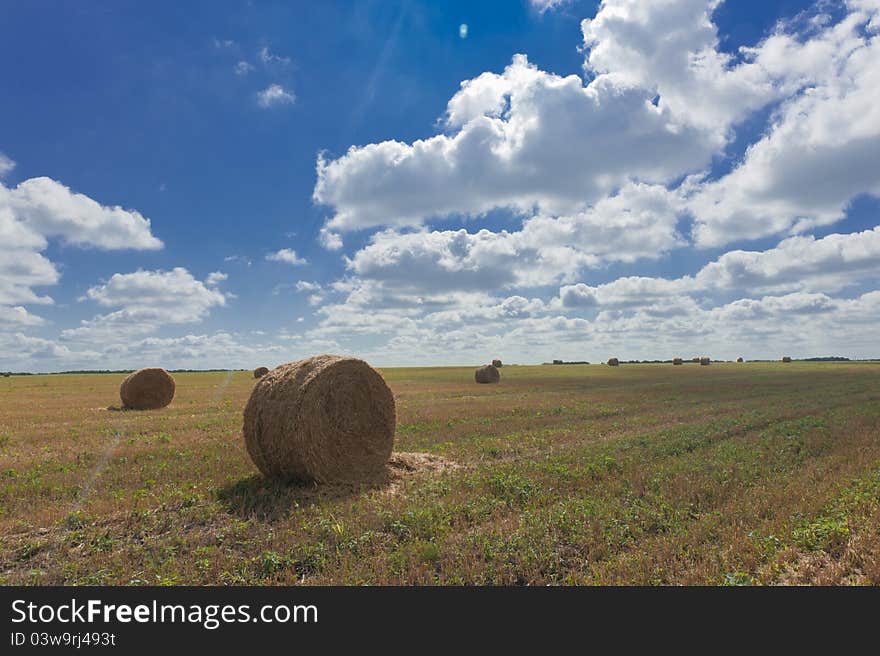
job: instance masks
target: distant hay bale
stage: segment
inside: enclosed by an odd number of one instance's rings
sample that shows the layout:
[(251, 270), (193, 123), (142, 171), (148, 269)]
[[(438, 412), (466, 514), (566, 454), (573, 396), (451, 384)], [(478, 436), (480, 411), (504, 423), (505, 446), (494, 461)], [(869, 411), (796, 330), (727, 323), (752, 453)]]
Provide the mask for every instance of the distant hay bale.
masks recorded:
[(396, 425), (394, 397), (381, 375), (367, 363), (359, 359), (325, 354), (278, 366), (260, 379), (254, 387), (244, 411), (243, 433), (248, 453), (259, 470), (268, 478), (322, 483), (367, 480), (383, 470), (391, 455)]
[(500, 368), (504, 365), (502, 365), (502, 361), (499, 359), (493, 359), (492, 361), (492, 365), (496, 368)]
[(261, 378), (266, 375), (270, 370), (266, 367), (262, 366), (257, 368), (253, 370), (253, 378), (257, 379)]
[(487, 365), (476, 369), (474, 377), (476, 382), (483, 384), (491, 384), (500, 382), (500, 373), (494, 365)]
[(708, 357), (703, 357), (699, 358), (699, 364), (702, 366), (706, 366), (711, 364), (711, 359)]
[(123, 380), (120, 387), (120, 397), (124, 408), (138, 410), (147, 410), (165, 408), (172, 400), (175, 393), (175, 382), (172, 376), (162, 368), (144, 368), (132, 373)]
[(738, 363), (743, 363), (744, 361), (745, 360), (741, 357), (738, 357), (736, 361)]
[(674, 358), (672, 362), (673, 365), (681, 365), (684, 363), (683, 362), (682, 358)]
[(615, 357), (611, 357), (607, 362), (607, 366), (619, 366), (619, 359)]
[(792, 362), (792, 358), (788, 356), (784, 356), (783, 358), (782, 356), (782, 362), (785, 363), (790, 363)]

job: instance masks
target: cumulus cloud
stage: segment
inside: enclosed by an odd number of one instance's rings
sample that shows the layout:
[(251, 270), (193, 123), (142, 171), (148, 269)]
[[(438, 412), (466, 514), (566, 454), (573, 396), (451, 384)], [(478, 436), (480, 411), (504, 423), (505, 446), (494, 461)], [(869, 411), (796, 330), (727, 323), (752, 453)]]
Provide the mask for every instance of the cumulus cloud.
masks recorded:
[(286, 248), (273, 253), (267, 254), (265, 258), (266, 260), (271, 261), (281, 262), (296, 266), (299, 266), (307, 264), (307, 260), (298, 256), (296, 252), (292, 249)]
[(280, 84), (271, 84), (266, 88), (257, 93), (257, 99), (258, 105), (263, 108), (268, 108), (276, 106), (290, 105), (294, 104), (296, 99), (295, 94), (291, 91), (285, 90)]
[(529, 214), (535, 209), (550, 215), (579, 212), (635, 179), (657, 184), (670, 182), (682, 173), (702, 168), (723, 141), (709, 132), (672, 124), (670, 115), (651, 104), (646, 90), (617, 82), (612, 76), (600, 76), (586, 87), (578, 76), (559, 77), (539, 70), (519, 54), (501, 76), (487, 73), (464, 85), (450, 102), (447, 121), (457, 131), (408, 144), (392, 141), (352, 148), (338, 160), (319, 158), (314, 200), (332, 207), (335, 213), (324, 227), (334, 233), (378, 226), (413, 226), (432, 218), (461, 214), (473, 217), (499, 207)]
[(211, 307), (225, 305), (225, 295), (214, 289), (210, 289), (202, 282), (194, 278), (185, 268), (178, 267), (168, 271), (159, 270), (153, 271), (142, 270), (126, 274), (116, 273), (105, 283), (88, 288), (86, 298), (106, 307), (121, 307), (127, 311), (153, 317), (157, 320), (178, 323), (198, 321), (206, 316)]
[(421, 289), (426, 291), (484, 289), (539, 286), (572, 279), (584, 267), (595, 267), (611, 262), (632, 262), (642, 258), (657, 259), (685, 242), (676, 230), (681, 205), (680, 198), (663, 187), (630, 183), (616, 195), (601, 200), (594, 206), (574, 214), (554, 217), (539, 215), (525, 221), (521, 230), (494, 232), (487, 230), (470, 233), (465, 230), (427, 231), (402, 233), (391, 229), (375, 233), (366, 246), (347, 259), (348, 268), (361, 278), (381, 281), (390, 286)]
[(139, 270), (133, 273), (115, 274), (106, 282), (89, 288), (82, 300), (89, 300), (107, 308), (119, 308), (110, 313), (98, 315), (92, 319), (82, 321), (79, 327), (62, 331), (62, 339), (94, 342), (117, 341), (135, 335), (148, 334), (167, 324), (181, 324), (198, 322), (206, 318), (212, 308), (225, 305), (227, 297), (217, 289), (193, 277), (185, 268), (178, 267), (168, 271), (161, 270), (151, 271)]
[[(334, 210), (325, 227), (326, 235), (377, 227), (419, 226), (434, 219), (456, 216), (477, 217), (493, 209), (507, 209), (527, 216), (535, 212), (551, 216), (578, 213), (630, 183), (666, 185), (706, 168), (731, 140), (733, 127), (762, 107), (792, 97), (805, 87), (813, 88), (844, 65), (844, 78), (855, 78), (871, 57), (860, 34), (871, 14), (854, 6), (846, 21), (805, 34), (785, 32), (783, 26), (764, 40), (733, 55), (721, 51), (712, 15), (719, 0), (669, 0), (647, 3), (634, 0), (604, 0), (595, 17), (582, 22), (587, 83), (576, 76), (562, 77), (540, 70), (519, 54), (501, 74), (487, 72), (464, 82), (446, 106), (445, 133), (408, 143), (391, 140), (353, 148), (337, 159), (319, 156), (314, 200)], [(863, 131), (878, 123), (857, 113), (865, 94), (842, 91), (835, 96), (852, 95), (852, 116)], [(853, 85), (870, 90), (870, 77)], [(697, 213), (702, 206), (695, 202), (689, 208)]]
[(688, 295), (716, 292), (755, 293), (813, 292), (836, 292), (855, 285), (880, 278), (880, 226), (871, 230), (849, 234), (832, 234), (820, 239), (812, 237), (792, 237), (765, 251), (730, 251), (702, 267), (695, 275), (672, 279), (632, 276), (596, 286), (581, 283), (561, 286), (557, 303), (566, 308), (611, 308), (644, 306)]
[[(58, 268), (43, 253), (48, 247), (50, 239), (58, 239), (67, 244), (82, 247), (91, 247), (108, 250), (125, 249), (152, 250), (162, 248), (162, 242), (151, 234), (150, 221), (134, 210), (105, 206), (82, 194), (74, 192), (59, 182), (44, 177), (28, 179), (12, 189), (0, 184), (0, 312), (23, 319), (16, 307), (22, 304), (51, 304), (51, 297), (38, 293), (34, 288), (54, 286), (60, 278)], [(34, 325), (37, 318), (29, 314), (29, 325)]]
[(30, 313), (22, 306), (11, 306), (0, 305), (0, 325), (14, 325), (19, 327), (26, 326), (37, 326), (45, 323), (44, 319)]
[(57, 237), (71, 245), (94, 247), (102, 249), (128, 249), (153, 250), (162, 248), (162, 242), (151, 233), (150, 221), (135, 210), (127, 210), (117, 206), (105, 206), (82, 194), (74, 192), (59, 182), (46, 177), (39, 177), (26, 180), (13, 189), (0, 185), (0, 210), (6, 209), (12, 213), (16, 220), (45, 237)]
[(0, 178), (3, 178), (15, 168), (16, 164), (13, 160), (4, 154), (5, 153), (0, 152)]
[(295, 289), (300, 292), (304, 291), (311, 292), (316, 292), (321, 290), (321, 285), (315, 282), (300, 280), (295, 285)]
[(792, 67), (811, 79), (811, 88), (781, 105), (768, 133), (749, 148), (743, 161), (732, 172), (718, 180), (706, 183), (692, 199), (688, 207), (696, 218), (694, 234), (699, 245), (718, 246), (740, 239), (751, 239), (788, 231), (801, 232), (813, 226), (830, 224), (844, 217), (849, 202), (861, 193), (880, 195), (880, 107), (875, 99), (880, 80), (880, 29), (867, 25), (878, 14), (856, 11), (825, 34), (804, 44), (790, 43), (779, 44), (770, 49), (777, 68)]
[(204, 283), (208, 286), (215, 286), (224, 281), (228, 279), (228, 274), (219, 271), (215, 272), (209, 273)]
[(0, 207), (0, 306), (8, 306), (19, 303), (52, 303), (52, 298), (40, 296), (32, 289), (35, 287), (55, 285), (60, 276), (54, 264), (40, 253), (48, 246), (46, 238), (29, 226), (18, 220), (8, 207)]
[(873, 229), (851, 234), (832, 234), (820, 239), (811, 236), (790, 238), (783, 241), (775, 248), (764, 251), (731, 251), (703, 267), (696, 276), (696, 283), (701, 287), (708, 287), (757, 291), (812, 290), (835, 291), (867, 279), (877, 280), (880, 275), (880, 226)]

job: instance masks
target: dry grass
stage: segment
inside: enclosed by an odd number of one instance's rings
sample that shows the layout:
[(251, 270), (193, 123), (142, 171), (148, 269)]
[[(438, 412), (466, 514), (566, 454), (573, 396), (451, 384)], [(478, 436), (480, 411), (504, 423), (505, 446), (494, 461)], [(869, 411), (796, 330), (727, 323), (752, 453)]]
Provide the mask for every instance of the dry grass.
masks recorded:
[(398, 416), (395, 456), (381, 479), (355, 486), (290, 486), (265, 481), (250, 463), (240, 434), (242, 411), (254, 384), (251, 372), (176, 375), (177, 393), (168, 409), (145, 412), (107, 412), (116, 399), (120, 376), (84, 375), (0, 378), (0, 582), (7, 584), (289, 584), (366, 583), (591, 584), (880, 583), (880, 365), (795, 363), (783, 368), (776, 363), (703, 367), (627, 366), (508, 367), (503, 385), (473, 385), (473, 368), (393, 369), (382, 372), (395, 394)]

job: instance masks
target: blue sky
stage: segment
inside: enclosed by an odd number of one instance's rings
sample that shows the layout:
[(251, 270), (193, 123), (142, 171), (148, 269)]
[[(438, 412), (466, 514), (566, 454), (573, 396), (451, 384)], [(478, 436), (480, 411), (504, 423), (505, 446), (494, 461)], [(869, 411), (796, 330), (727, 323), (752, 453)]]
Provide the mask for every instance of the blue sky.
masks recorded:
[(526, 363), (552, 359), (659, 358), (704, 354), (720, 358), (876, 354), (870, 327), (880, 313), (880, 202), (880, 123), (871, 90), (879, 79), (878, 2), (717, 2), (713, 0), (605, 1), (410, 2), (16, 3), (5, 10), (0, 32), (0, 335), (0, 369), (43, 371), (146, 366), (241, 367), (280, 363), (322, 351), (353, 353), (381, 365), (475, 363), (495, 357)]

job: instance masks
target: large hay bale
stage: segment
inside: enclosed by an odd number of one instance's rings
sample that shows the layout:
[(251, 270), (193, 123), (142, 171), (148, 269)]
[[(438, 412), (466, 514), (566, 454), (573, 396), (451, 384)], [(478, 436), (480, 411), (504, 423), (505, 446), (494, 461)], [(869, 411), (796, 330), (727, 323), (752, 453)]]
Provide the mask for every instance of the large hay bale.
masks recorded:
[(172, 376), (165, 370), (161, 368), (144, 368), (130, 374), (122, 382), (120, 388), (120, 397), (124, 408), (138, 410), (144, 410), (159, 409), (167, 406), (174, 397), (175, 389), (175, 382)]
[(699, 364), (702, 366), (706, 366), (711, 364), (711, 359), (708, 357), (703, 357), (699, 358)]
[(683, 361), (682, 358), (674, 358), (672, 362), (673, 365), (683, 365)]
[(500, 373), (496, 367), (492, 365), (486, 365), (475, 370), (475, 382), (485, 384), (500, 383)]
[(260, 379), (254, 387), (244, 411), (243, 432), (247, 451), (260, 471), (269, 478), (310, 482), (345, 482), (369, 479), (383, 470), (391, 454), (396, 424), (394, 396), (380, 374), (363, 360), (326, 354), (278, 366)]
[(257, 368), (253, 370), (253, 378), (257, 379), (261, 378), (266, 375), (270, 370), (266, 367), (262, 366)]
[(736, 361), (738, 363), (743, 363), (744, 361), (745, 360), (741, 357), (738, 357)]
[(607, 362), (607, 366), (619, 366), (619, 359), (615, 357), (611, 357)]
[(782, 362), (785, 363), (790, 363), (792, 362), (792, 358), (788, 356), (784, 356), (783, 358), (782, 356)]
[(502, 365), (502, 361), (499, 359), (493, 359), (492, 361), (492, 365), (496, 368), (500, 368), (504, 365)]

